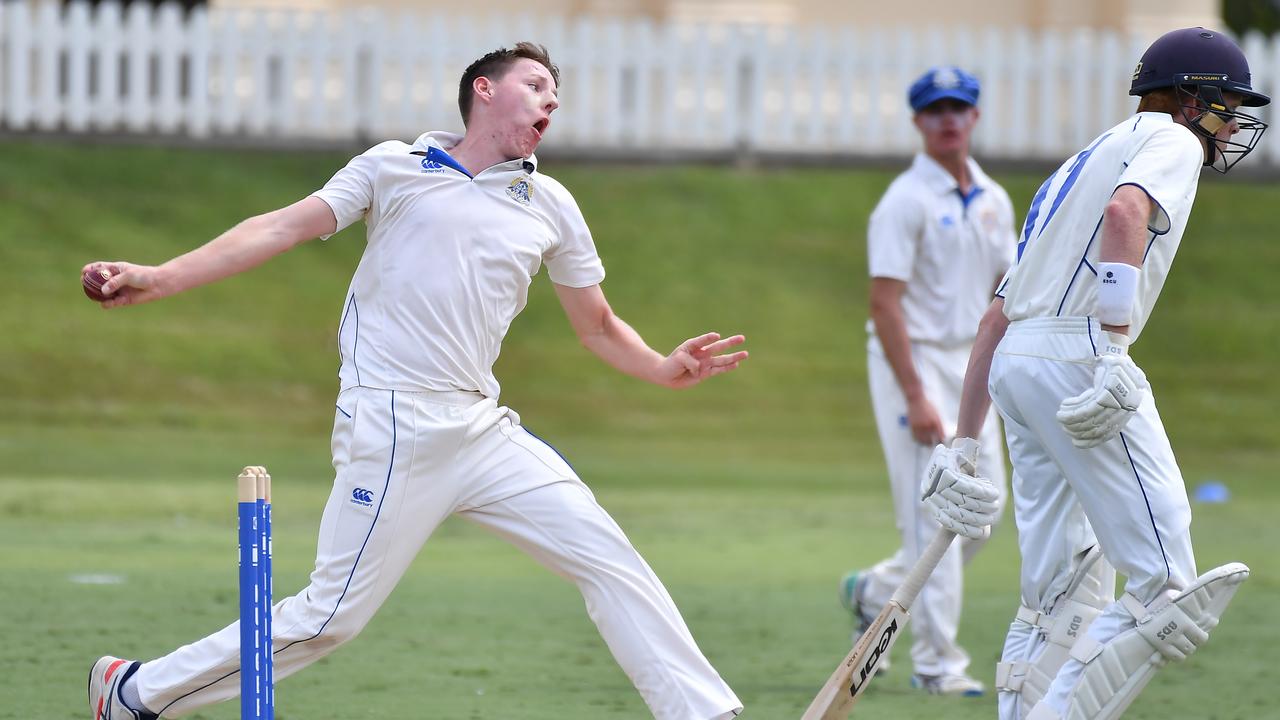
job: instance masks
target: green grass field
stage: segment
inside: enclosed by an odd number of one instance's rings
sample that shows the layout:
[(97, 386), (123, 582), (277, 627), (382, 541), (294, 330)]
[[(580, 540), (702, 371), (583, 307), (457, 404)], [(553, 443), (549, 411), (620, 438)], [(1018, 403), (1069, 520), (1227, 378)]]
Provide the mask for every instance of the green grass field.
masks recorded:
[[(329, 483), (328, 426), (336, 383), (336, 328), (345, 287), (363, 245), (362, 227), (298, 249), (244, 276), (151, 306), (102, 313), (77, 288), (79, 267), (93, 258), (159, 262), (205, 241), (241, 218), (290, 202), (320, 186), (347, 158), (331, 153), (282, 154), (12, 143), (0, 145), (0, 261), (7, 293), (0, 315), (0, 498), (1, 718), (84, 719), (84, 676), (99, 654), (152, 658), (224, 625), (236, 616), (233, 477), (244, 464), (267, 464), (276, 479), (276, 597), (303, 587), (313, 559), (315, 532)], [(865, 221), (891, 174), (872, 171), (558, 166), (543, 165), (577, 194), (610, 274), (604, 286), (616, 310), (661, 350), (704, 330), (746, 333), (752, 357), (741, 371), (688, 392), (673, 393), (620, 376), (578, 346), (544, 277), (511, 332), (498, 368), (505, 402), (568, 457), (668, 585), (700, 644), (757, 719), (796, 718), (848, 646), (850, 623), (834, 601), (838, 576), (893, 551), (897, 538), (864, 384)], [(1280, 258), (1273, 236), (1275, 186), (1225, 182), (1207, 175), (1171, 281), (1134, 355), (1152, 380), (1189, 485), (1220, 479), (1234, 494), (1229, 504), (1197, 506), (1194, 530), (1201, 567), (1241, 559), (1255, 571), (1208, 646), (1185, 664), (1163, 670), (1127, 718), (1277, 718), (1269, 682), (1280, 632), (1267, 619), (1280, 602), (1276, 483), (1275, 357), (1280, 356), (1280, 300), (1272, 277)], [(460, 521), (440, 528), (387, 605), (357, 640), (279, 686), (279, 718), (644, 718), (647, 711), (596, 635), (575, 590), (505, 545)], [(1008, 518), (968, 573), (962, 640), (974, 657), (973, 673), (988, 683), (1018, 594), (1013, 519)], [(945, 702), (909, 690), (903, 642), (894, 672), (876, 682), (856, 716), (891, 718), (994, 718), (994, 698)], [(995, 173), (1023, 208), (1042, 177)], [(190, 717), (229, 720), (239, 709), (228, 703)]]

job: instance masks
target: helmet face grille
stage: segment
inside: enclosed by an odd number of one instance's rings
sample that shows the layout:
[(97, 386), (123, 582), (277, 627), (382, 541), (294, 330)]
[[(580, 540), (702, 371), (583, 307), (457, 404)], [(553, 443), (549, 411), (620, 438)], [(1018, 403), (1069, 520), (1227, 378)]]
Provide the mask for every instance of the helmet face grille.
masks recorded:
[[(1221, 87), (1214, 85), (1177, 83), (1178, 96), (1182, 114), (1190, 129), (1206, 141), (1206, 149), (1204, 165), (1224, 174), (1237, 164), (1254, 149), (1269, 125), (1255, 116), (1230, 109)], [(1230, 125), (1233, 131), (1219, 136), (1218, 132)]]

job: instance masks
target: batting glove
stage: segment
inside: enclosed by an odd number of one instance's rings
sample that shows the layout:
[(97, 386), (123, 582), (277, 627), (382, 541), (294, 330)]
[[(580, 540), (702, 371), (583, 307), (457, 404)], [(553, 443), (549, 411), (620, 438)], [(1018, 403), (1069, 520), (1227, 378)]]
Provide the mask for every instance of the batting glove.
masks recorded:
[(923, 480), (923, 500), (940, 526), (963, 537), (978, 539), (986, 537), (990, 531), (990, 526), (999, 516), (999, 493), (990, 480), (977, 476), (978, 442), (971, 438), (956, 438), (950, 448), (940, 444), (935, 448)]
[(1094, 381), (1091, 387), (1078, 395), (1064, 399), (1056, 416), (1076, 447), (1091, 448), (1115, 438), (1130, 420), (1142, 403), (1149, 388), (1145, 373), (1132, 361), (1127, 352), (1129, 337), (1116, 333), (1106, 333), (1106, 342), (1094, 364)]

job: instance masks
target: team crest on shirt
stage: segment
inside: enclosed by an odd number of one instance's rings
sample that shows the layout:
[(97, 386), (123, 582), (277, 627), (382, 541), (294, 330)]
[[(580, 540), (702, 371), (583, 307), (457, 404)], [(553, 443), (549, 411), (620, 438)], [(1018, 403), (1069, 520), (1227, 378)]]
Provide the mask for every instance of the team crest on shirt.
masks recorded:
[(512, 181), (506, 190), (507, 194), (514, 200), (519, 203), (526, 206), (530, 205), (534, 192), (534, 188), (530, 178), (527, 176), (523, 176)]
[(1000, 222), (998, 215), (994, 209), (988, 208), (982, 211), (980, 215), (980, 223), (986, 232), (994, 234), (998, 231)]

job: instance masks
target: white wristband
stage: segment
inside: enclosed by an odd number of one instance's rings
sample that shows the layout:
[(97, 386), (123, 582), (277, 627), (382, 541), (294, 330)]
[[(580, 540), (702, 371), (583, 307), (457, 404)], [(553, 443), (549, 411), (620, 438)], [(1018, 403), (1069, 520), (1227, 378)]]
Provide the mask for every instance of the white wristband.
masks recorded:
[(1137, 292), (1140, 269), (1124, 263), (1101, 262), (1098, 266), (1097, 317), (1102, 324), (1116, 326), (1126, 326), (1130, 324), (1134, 302)]

